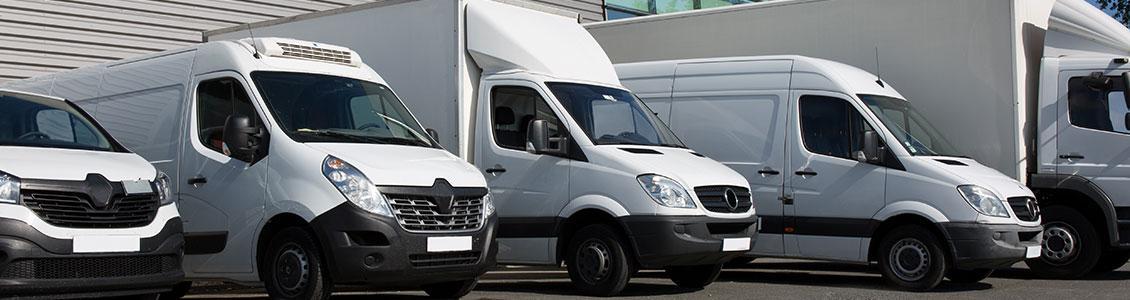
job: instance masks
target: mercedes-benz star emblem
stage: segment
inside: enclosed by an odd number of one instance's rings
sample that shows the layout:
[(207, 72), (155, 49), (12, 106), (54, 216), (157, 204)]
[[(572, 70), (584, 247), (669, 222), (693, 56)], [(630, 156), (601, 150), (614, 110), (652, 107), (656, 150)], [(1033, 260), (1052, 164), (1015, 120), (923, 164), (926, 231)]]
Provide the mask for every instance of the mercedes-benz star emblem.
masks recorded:
[(730, 210), (732, 212), (736, 211), (739, 204), (739, 197), (733, 189), (726, 189), (724, 193), (724, 199)]

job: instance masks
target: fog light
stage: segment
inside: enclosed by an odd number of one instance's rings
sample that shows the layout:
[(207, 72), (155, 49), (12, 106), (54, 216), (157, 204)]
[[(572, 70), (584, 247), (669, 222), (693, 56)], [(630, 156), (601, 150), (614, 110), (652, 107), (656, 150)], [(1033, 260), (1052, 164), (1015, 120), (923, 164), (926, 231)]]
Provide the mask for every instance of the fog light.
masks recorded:
[(1002, 238), (1002, 233), (1000, 232), (994, 232), (993, 235), (993, 239), (997, 240), (1001, 240)]
[(379, 254), (371, 254), (364, 257), (364, 265), (369, 268), (371, 269), (375, 269), (376, 268), (380, 265), (383, 260)]

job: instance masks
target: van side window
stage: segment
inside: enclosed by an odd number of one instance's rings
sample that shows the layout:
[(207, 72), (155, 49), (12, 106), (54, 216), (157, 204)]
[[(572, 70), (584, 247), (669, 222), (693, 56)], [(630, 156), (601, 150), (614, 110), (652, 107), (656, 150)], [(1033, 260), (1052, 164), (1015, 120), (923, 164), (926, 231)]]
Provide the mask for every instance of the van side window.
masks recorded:
[(1124, 97), (1125, 88), (1120, 77), (1112, 76), (1107, 77), (1109, 86), (1105, 87), (1088, 86), (1089, 77), (1075, 77), (1068, 80), (1068, 111), (1071, 124), (1077, 127), (1105, 131), (1123, 133), (1130, 133), (1130, 129), (1127, 128), (1128, 115), (1130, 115), (1130, 104)]
[(813, 153), (817, 154), (855, 160), (851, 153), (862, 150), (863, 146), (862, 136), (864, 131), (872, 130), (859, 113), (848, 101), (839, 98), (820, 96), (801, 96), (799, 106), (802, 140), (807, 150)]
[(200, 141), (204, 146), (219, 153), (223, 153), (223, 129), (229, 116), (237, 114), (251, 117), (254, 126), (258, 127), (262, 124), (244, 88), (240, 82), (231, 78), (222, 78), (202, 82), (198, 85), (197, 96), (197, 108), (198, 126)]
[(546, 120), (550, 138), (561, 137), (561, 124), (560, 120), (537, 91), (528, 87), (506, 86), (494, 87), (491, 94), (492, 126), (496, 143), (503, 148), (525, 151), (528, 127), (533, 120)]

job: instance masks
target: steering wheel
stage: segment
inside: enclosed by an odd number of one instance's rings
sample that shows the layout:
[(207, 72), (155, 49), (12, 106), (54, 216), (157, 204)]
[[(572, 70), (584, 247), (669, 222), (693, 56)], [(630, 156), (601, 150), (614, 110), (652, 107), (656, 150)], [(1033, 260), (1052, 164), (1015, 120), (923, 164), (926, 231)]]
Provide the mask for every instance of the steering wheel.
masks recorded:
[(371, 128), (381, 128), (382, 126), (381, 124), (373, 123), (367, 123), (358, 127), (357, 129), (362, 131), (367, 130)]
[(16, 140), (49, 140), (52, 138), (49, 136), (41, 132), (35, 131), (31, 131), (19, 136)]

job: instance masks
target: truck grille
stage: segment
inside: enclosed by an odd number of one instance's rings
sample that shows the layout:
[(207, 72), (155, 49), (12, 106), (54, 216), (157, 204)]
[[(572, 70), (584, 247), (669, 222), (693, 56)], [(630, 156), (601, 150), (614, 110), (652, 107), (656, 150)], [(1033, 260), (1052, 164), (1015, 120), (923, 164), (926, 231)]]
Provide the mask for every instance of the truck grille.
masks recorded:
[(107, 206), (103, 208), (97, 208), (92, 205), (89, 196), (84, 193), (36, 190), (24, 190), (21, 196), (22, 203), (34, 212), (40, 218), (49, 224), (62, 227), (75, 228), (124, 228), (139, 227), (147, 225), (154, 219), (159, 207), (159, 200), (156, 194), (136, 195), (115, 195)]
[(180, 262), (178, 257), (174, 255), (164, 256), (138, 256), (83, 258), (47, 258), (16, 260), (0, 269), (0, 279), (71, 279), (144, 276), (172, 272), (180, 270)]
[(479, 251), (470, 251), (468, 252), (455, 252), (447, 253), (425, 254), (413, 254), (409, 256), (410, 262), (413, 267), (437, 267), (456, 266), (471, 265), (475, 264), (479, 261), (480, 253)]
[(436, 197), (431, 197), (412, 195), (385, 194), (399, 223), (405, 230), (421, 232), (456, 231), (477, 230), (482, 224), (482, 197), (450, 197), (450, 208), (443, 208), (438, 205), (445, 201), (437, 201)]
[[(721, 213), (743, 213), (749, 211), (753, 206), (751, 194), (749, 190), (743, 187), (729, 186), (704, 186), (695, 188), (695, 192), (705, 209), (712, 212)], [(731, 196), (733, 199), (727, 199), (727, 194), (728, 190), (732, 192)]]
[(1019, 220), (1026, 221), (1035, 221), (1039, 219), (1039, 208), (1035, 199), (1030, 197), (1013, 197), (1006, 200)]

